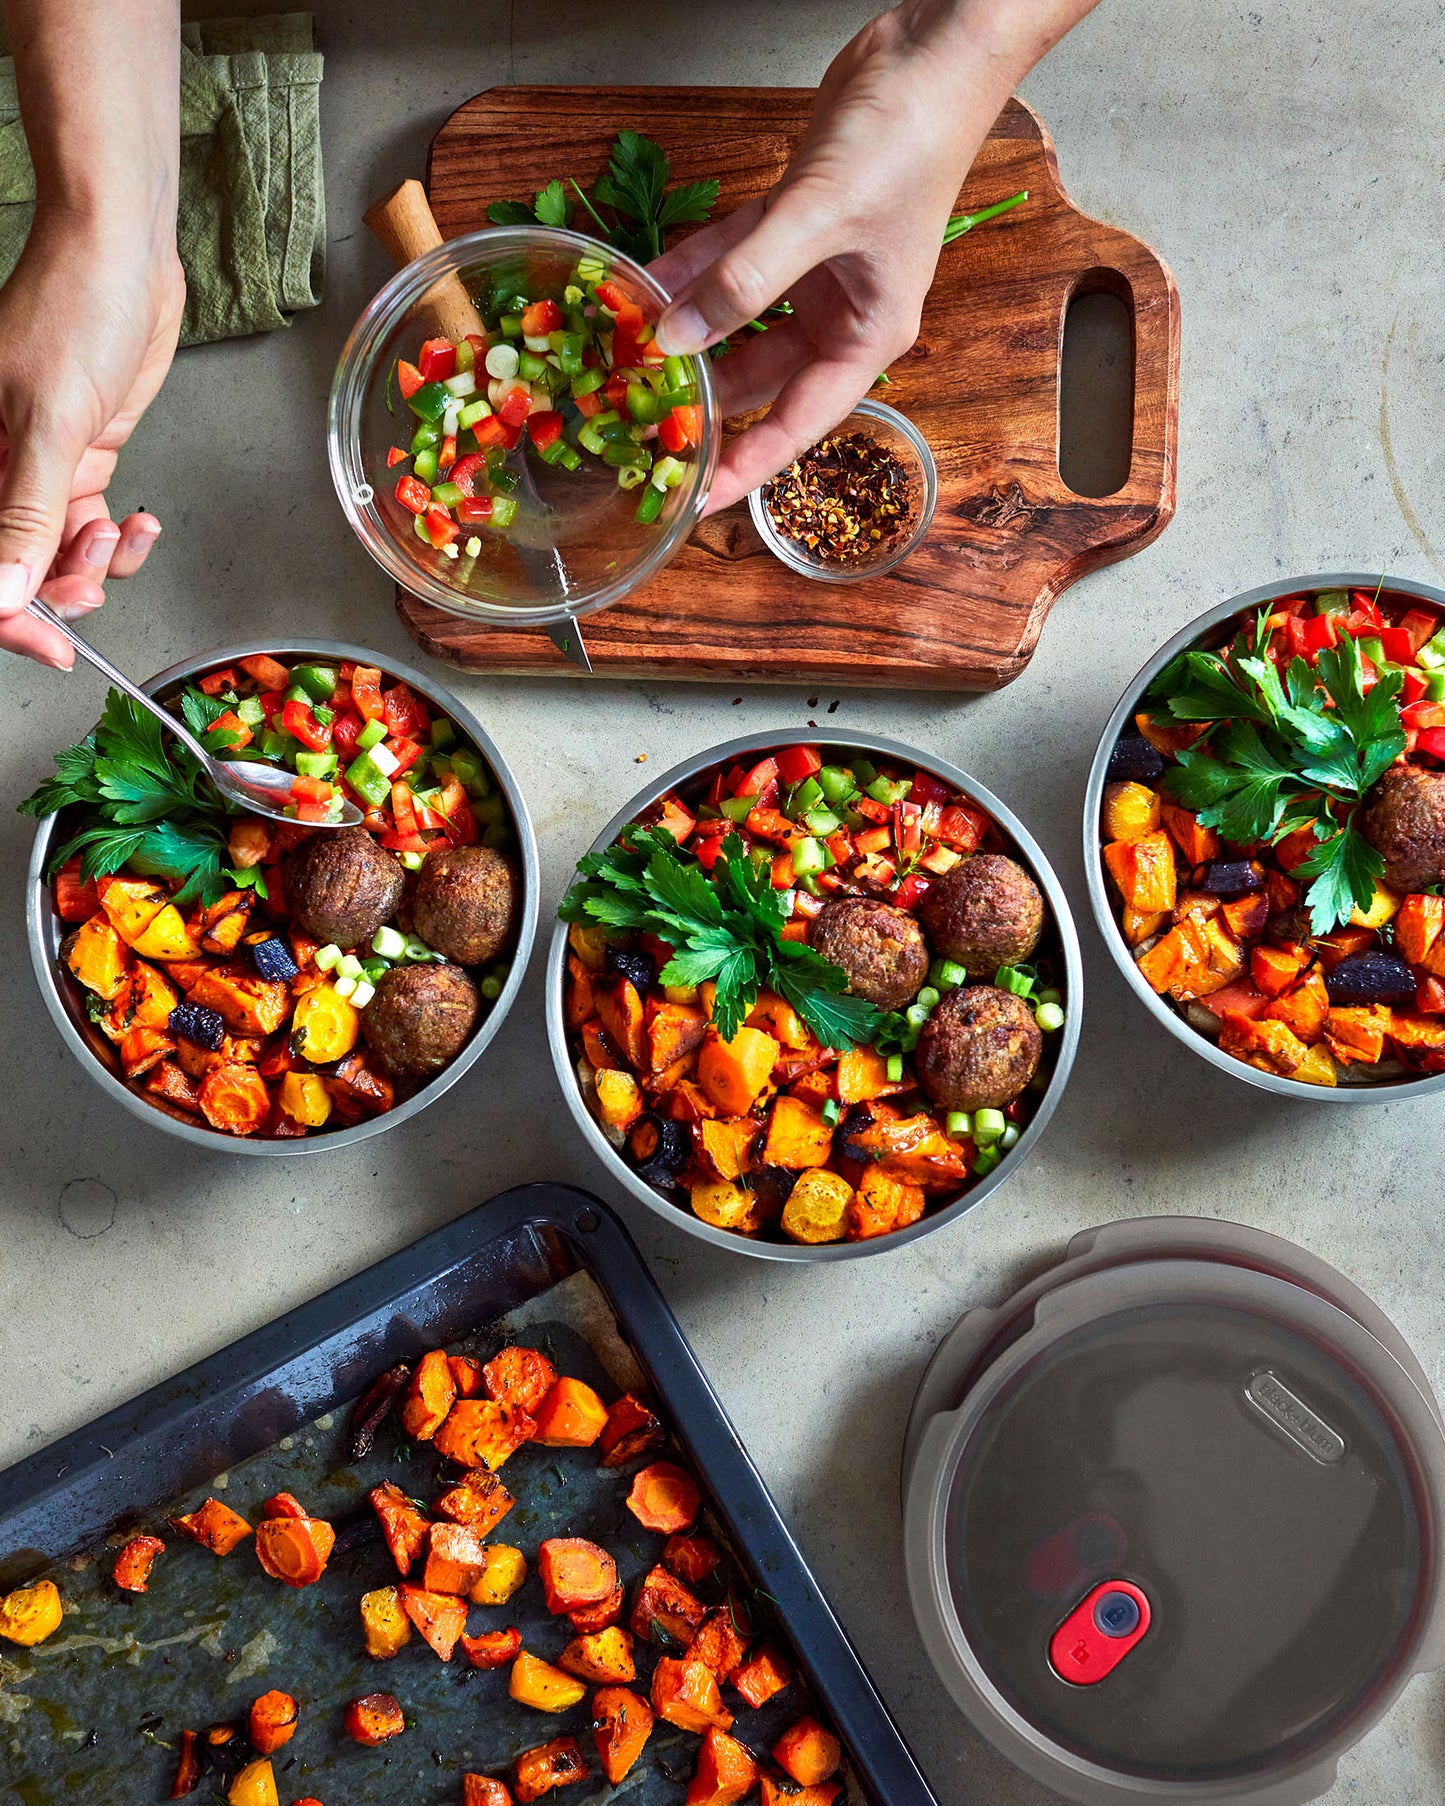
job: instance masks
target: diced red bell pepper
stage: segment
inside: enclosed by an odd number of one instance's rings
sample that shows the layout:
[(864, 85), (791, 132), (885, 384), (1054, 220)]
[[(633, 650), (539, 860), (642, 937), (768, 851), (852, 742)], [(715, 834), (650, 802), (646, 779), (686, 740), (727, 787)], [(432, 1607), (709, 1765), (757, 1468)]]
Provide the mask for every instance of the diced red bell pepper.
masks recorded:
[(391, 803), (396, 833), (404, 837), (415, 835), (419, 828), (416, 816), (413, 792), (408, 785), (394, 781), (391, 787)]
[(711, 871), (719, 858), (725, 836), (723, 832), (713, 832), (703, 833), (703, 828), (712, 829), (713, 823), (704, 823), (699, 829), (698, 836), (692, 849), (701, 867), (706, 871)]
[(1371, 593), (1358, 590), (1351, 592), (1351, 605), (1344, 623), (1346, 631), (1353, 636), (1378, 634), (1384, 625), (1383, 617)]
[(897, 907), (907, 910), (916, 906), (927, 893), (933, 881), (921, 874), (915, 873), (907, 877), (898, 888), (894, 900)]
[(1417, 701), (1402, 708), (1400, 712), (1401, 722), (1405, 728), (1419, 730), (1445, 727), (1445, 704), (1428, 701)]
[(1418, 750), (1436, 758), (1445, 760), (1445, 728), (1432, 728), (1420, 732), (1417, 744)]
[(866, 796), (858, 796), (848, 805), (857, 813), (876, 823), (885, 824), (891, 821), (891, 812), (887, 805), (878, 802), (874, 799)]
[(609, 407), (619, 410), (623, 409), (626, 403), (627, 377), (618, 371), (614, 371), (605, 384), (603, 390)]
[(298, 822), (310, 824), (319, 824), (327, 822), (331, 819), (330, 805), (326, 803), (301, 802), (296, 805), (296, 818)]
[(612, 366), (619, 370), (636, 368), (644, 361), (645, 349), (641, 336), (646, 323), (640, 309), (628, 308), (619, 313), (614, 324), (611, 348)]
[(679, 405), (672, 408), (658, 425), (658, 441), (668, 453), (676, 454), (700, 442), (702, 413), (699, 405)]
[(853, 839), (846, 829), (840, 828), (833, 835), (829, 836), (826, 844), (838, 866), (846, 865), (855, 855), (856, 849)]
[(293, 780), (290, 794), (292, 802), (301, 803), (329, 803), (335, 793), (334, 787), (330, 782), (304, 774), (298, 774)]
[(505, 391), (494, 416), (507, 428), (520, 428), (527, 420), (532, 411), (533, 404), (530, 390), (524, 384), (515, 384)]
[(259, 697), (264, 716), (268, 723), (282, 711), (286, 699), (284, 689), (262, 691)]
[(398, 360), (396, 370), (398, 386), (403, 399), (409, 399), (424, 385), (425, 379), (419, 369), (413, 364), (405, 360)]
[(565, 422), (560, 410), (542, 409), (530, 415), (528, 422), (528, 431), (533, 442), (539, 451), (544, 450), (555, 442), (562, 434)]
[(489, 495), (479, 497), (465, 497), (457, 506), (457, 517), (463, 525), (483, 524), (489, 521), (493, 513), (493, 500)]
[(809, 745), (797, 745), (782, 749), (775, 757), (777, 775), (787, 784), (796, 784), (820, 770), (823, 762), (820, 753), (816, 747)]
[(351, 709), (337, 713), (332, 723), (332, 743), (343, 762), (349, 762), (354, 755), (356, 743), (364, 726), (361, 716)]
[(467, 499), (475, 496), (479, 484), (485, 486), (487, 478), (487, 466), (485, 457), (478, 453), (469, 453), (458, 459), (450, 473), (450, 481), (458, 487)]
[(892, 829), (887, 826), (879, 826), (858, 832), (855, 837), (856, 848), (859, 853), (869, 857), (882, 852), (892, 844)]
[(494, 446), (511, 449), (520, 441), (521, 426), (508, 425), (496, 413), (479, 420), (473, 429), (479, 448), (484, 451)]
[(396, 446), (388, 447), (387, 460), (387, 465), (389, 469), (407, 461), (411, 455), (407, 450)]
[(421, 348), (417, 366), (423, 383), (444, 381), (455, 373), (456, 363), (456, 346), (450, 339), (434, 338), (426, 341)]
[(920, 807), (910, 801), (902, 801), (894, 806), (894, 839), (899, 852), (906, 855), (921, 851), (922, 841), (919, 819), (921, 815)]
[(787, 890), (797, 882), (791, 853), (783, 852), (774, 855), (771, 862), (771, 885), (776, 890)]
[(544, 297), (525, 308), (521, 315), (522, 330), (525, 337), (541, 337), (561, 329), (564, 323), (564, 316), (558, 302), (548, 297)]
[(1306, 656), (1308, 645), (1306, 624), (1295, 616), (1287, 616), (1281, 624), (1283, 645), (1289, 658), (1302, 657)]
[(1413, 667), (1406, 667), (1403, 672), (1401, 699), (1405, 706), (1421, 700), (1427, 695), (1428, 682), (1424, 673)]
[(1409, 637), (1413, 652), (1417, 651), (1431, 640), (1442, 624), (1440, 615), (1412, 606), (1398, 622), (1399, 629)]
[(932, 775), (921, 770), (915, 770), (908, 800), (924, 807), (931, 803), (946, 805), (950, 802), (951, 792), (947, 786)]
[(420, 833), (406, 835), (394, 832), (386, 832), (381, 837), (381, 845), (387, 850), (399, 852), (419, 852), (426, 853), (433, 843)]
[(392, 775), (395, 777), (403, 774), (411, 768), (421, 756), (422, 748), (414, 741), (405, 737), (390, 737), (385, 743), (387, 749), (398, 761)]
[(449, 472), (457, 460), (457, 439), (455, 435), (447, 435), (443, 440), (438, 452), (437, 469), (439, 473)]
[(765, 757), (742, 775), (732, 789), (733, 796), (751, 796), (761, 799), (762, 793), (769, 785), (778, 782), (779, 768), (775, 758)]
[(431, 490), (411, 473), (405, 473), (398, 478), (395, 493), (397, 500), (402, 506), (418, 516), (424, 515), (431, 503)]
[(430, 727), (430, 715), (424, 704), (406, 683), (397, 682), (384, 693), (381, 717), (389, 733), (398, 737), (415, 738), (428, 732)]
[(206, 695), (215, 696), (226, 690), (234, 688), (237, 681), (236, 672), (230, 667), (208, 674), (199, 680), (199, 687)]
[(1332, 649), (1338, 645), (1337, 618), (1329, 614), (1321, 614), (1309, 618), (1303, 623), (1306, 655), (1313, 660), (1323, 649)]
[(602, 305), (615, 313), (631, 306), (635, 305), (617, 282), (607, 279), (597, 284), (595, 291), (597, 299)]
[(428, 537), (433, 547), (439, 549), (448, 544), (458, 536), (459, 529), (457, 523), (445, 509), (438, 506), (429, 506), (426, 512), (424, 522)]
[(604, 400), (600, 392), (594, 391), (584, 395), (573, 397), (574, 404), (578, 411), (585, 418), (591, 418), (604, 411)]
[(285, 702), (281, 716), (282, 727), (310, 751), (323, 751), (331, 744), (333, 724), (318, 721), (309, 703), (294, 698)]
[(357, 665), (352, 674), (352, 700), (357, 712), (367, 721), (384, 719), (384, 706), (381, 691), (381, 673), (379, 668)]
[(66, 863), (56, 876), (54, 883), (54, 900), (56, 912), (64, 923), (78, 923), (86, 921), (101, 908), (96, 881), (82, 882), (80, 875), (81, 861), (78, 855)]
[(475, 364), (483, 364), (488, 350), (490, 341), (487, 336), (468, 332), (465, 336), (466, 342), (471, 346)]
[(1410, 635), (1401, 628), (1387, 626), (1380, 629), (1379, 637), (1387, 662), (1402, 665), (1413, 665), (1415, 661), (1415, 647)]
[(938, 840), (953, 849), (967, 853), (975, 850), (982, 840), (988, 819), (962, 805), (952, 805), (943, 809), (936, 832)]
[(211, 723), (207, 733), (219, 729), (227, 730), (231, 737), (226, 744), (227, 750), (238, 750), (251, 742), (253, 736), (249, 725), (242, 721), (235, 711), (228, 709)]

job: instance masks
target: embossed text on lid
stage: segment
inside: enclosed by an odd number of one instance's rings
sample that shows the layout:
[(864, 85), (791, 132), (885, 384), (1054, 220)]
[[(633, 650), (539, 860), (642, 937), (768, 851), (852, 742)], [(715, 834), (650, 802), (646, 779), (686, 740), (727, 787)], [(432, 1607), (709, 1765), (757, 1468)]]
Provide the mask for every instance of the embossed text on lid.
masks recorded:
[(1246, 1388), (1247, 1399), (1310, 1456), (1323, 1465), (1335, 1465), (1344, 1459), (1346, 1452), (1345, 1440), (1272, 1372), (1265, 1370), (1253, 1375)]

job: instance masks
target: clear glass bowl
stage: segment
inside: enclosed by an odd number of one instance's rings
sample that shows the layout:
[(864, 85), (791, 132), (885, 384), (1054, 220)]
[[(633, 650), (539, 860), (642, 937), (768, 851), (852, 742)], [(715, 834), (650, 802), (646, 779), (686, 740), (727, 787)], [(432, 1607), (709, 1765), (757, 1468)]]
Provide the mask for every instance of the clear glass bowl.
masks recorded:
[(867, 397), (859, 402), (852, 413), (826, 436), (830, 438), (857, 432), (877, 443), (894, 456), (909, 476), (912, 495), (912, 514), (906, 529), (895, 539), (879, 547), (875, 555), (847, 564), (819, 557), (799, 541), (785, 536), (773, 522), (764, 495), (765, 485), (751, 492), (748, 498), (752, 521), (765, 544), (784, 564), (806, 576), (827, 582), (848, 582), (876, 576), (896, 566), (920, 543), (931, 523), (938, 499), (937, 465), (927, 441), (908, 418), (892, 407)]
[(401, 586), (434, 605), (465, 618), (538, 626), (582, 616), (615, 602), (656, 575), (678, 551), (701, 516), (720, 453), (721, 423), (706, 357), (692, 360), (703, 418), (702, 445), (689, 459), (685, 481), (668, 493), (660, 520), (644, 527), (634, 519), (639, 492), (620, 489), (614, 469), (587, 458), (576, 473), (542, 463), (525, 440), (507, 459), (520, 476), (518, 521), (506, 532), (481, 530), (482, 551), (472, 560), (451, 560), (416, 537), (412, 515), (395, 500), (396, 473), (386, 463), (389, 449), (409, 442), (415, 421), (389, 379), (397, 358), (415, 361), (422, 341), (439, 330), (438, 315), (455, 317), (458, 281), (484, 314), (489, 294), (521, 292), (560, 299), (580, 257), (595, 258), (653, 323), (670, 299), (642, 267), (600, 242), (566, 231), (524, 226), (483, 230), (443, 244), (398, 272), (367, 306), (343, 349), (331, 390), (328, 420), (329, 463), (337, 492), (348, 518), (371, 555)]

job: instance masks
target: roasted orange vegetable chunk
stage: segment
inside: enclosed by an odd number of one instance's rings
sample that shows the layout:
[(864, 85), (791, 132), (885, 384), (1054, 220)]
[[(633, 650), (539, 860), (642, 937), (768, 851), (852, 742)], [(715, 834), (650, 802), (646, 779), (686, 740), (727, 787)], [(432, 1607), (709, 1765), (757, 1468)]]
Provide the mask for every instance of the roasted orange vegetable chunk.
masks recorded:
[(726, 1731), (732, 1726), (733, 1716), (722, 1703), (716, 1678), (706, 1665), (696, 1660), (662, 1657), (654, 1670), (651, 1689), (651, 1705), (656, 1714), (683, 1730), (701, 1733), (713, 1726)]
[(584, 1781), (590, 1770), (574, 1737), (564, 1736), (524, 1752), (517, 1759), (515, 1766), (515, 1797), (518, 1802), (532, 1802), (556, 1788)]
[(398, 1589), (403, 1608), (415, 1627), (443, 1661), (450, 1660), (457, 1641), (465, 1629), (467, 1610), (465, 1601), (452, 1595), (431, 1592), (404, 1582)]
[(665, 1535), (687, 1531), (695, 1521), (700, 1504), (700, 1493), (696, 1483), (686, 1471), (672, 1463), (661, 1460), (645, 1468), (635, 1476), (626, 1503), (630, 1512), (644, 1527)]
[(803, 1787), (815, 1786), (830, 1779), (841, 1766), (842, 1754), (838, 1739), (815, 1719), (806, 1716), (794, 1722), (773, 1747), (773, 1756), (789, 1776)]
[(599, 1440), (607, 1419), (607, 1411), (595, 1390), (582, 1381), (569, 1377), (561, 1377), (551, 1388), (536, 1414), (536, 1441), (548, 1447), (588, 1447)]
[(252, 1527), (246, 1520), (216, 1499), (209, 1497), (197, 1511), (170, 1520), (175, 1530), (206, 1547), (219, 1556), (226, 1556), (246, 1537), (252, 1534)]
[(662, 1444), (666, 1434), (660, 1419), (635, 1393), (623, 1394), (608, 1410), (606, 1423), (599, 1437), (603, 1467), (620, 1466)]
[(394, 1483), (384, 1482), (369, 1493), (370, 1500), (381, 1524), (385, 1538), (399, 1572), (406, 1576), (425, 1545), (430, 1527), (428, 1519)]
[(295, 1732), (299, 1717), (299, 1710), (296, 1699), (281, 1690), (270, 1690), (257, 1698), (252, 1704), (248, 1717), (248, 1735), (253, 1746), (261, 1755), (269, 1755), (289, 1741)]
[(625, 1778), (640, 1757), (653, 1729), (654, 1715), (647, 1702), (635, 1691), (623, 1686), (607, 1686), (599, 1689), (593, 1700), (593, 1736), (607, 1779), (615, 1786)]
[(489, 1469), (477, 1468), (439, 1497), (435, 1509), (442, 1515), (468, 1527), (479, 1537), (487, 1536), (513, 1507), (516, 1499), (508, 1489)]
[(356, 1742), (366, 1747), (375, 1747), (403, 1733), (406, 1728), (404, 1714), (398, 1701), (390, 1693), (375, 1693), (354, 1700), (347, 1707), (344, 1720), (348, 1735)]
[(541, 1544), (538, 1553), (538, 1570), (543, 1583), (548, 1611), (555, 1615), (597, 1605), (610, 1597), (618, 1584), (617, 1566), (612, 1556), (595, 1543), (583, 1538), (549, 1538)]
[(696, 1772), (685, 1797), (685, 1806), (737, 1806), (756, 1786), (759, 1773), (757, 1761), (745, 1745), (715, 1727), (709, 1727), (699, 1753)]
[(792, 1673), (790, 1666), (775, 1647), (765, 1644), (752, 1651), (733, 1673), (731, 1680), (736, 1691), (754, 1708), (759, 1708), (791, 1683)]
[(501, 1350), (482, 1370), (484, 1388), (488, 1397), (497, 1402), (530, 1414), (535, 1412), (557, 1381), (558, 1375), (552, 1363), (537, 1349), (513, 1345)]
[(427, 1592), (460, 1595), (468, 1595), (486, 1569), (485, 1549), (475, 1529), (453, 1522), (434, 1522), (430, 1528), (428, 1551), (423, 1577), (423, 1586)]
[(619, 1626), (612, 1626), (597, 1632), (577, 1636), (569, 1642), (558, 1659), (558, 1665), (579, 1679), (600, 1684), (620, 1684), (635, 1680), (634, 1641), (630, 1633)]
[(123, 1590), (144, 1594), (148, 1589), (148, 1580), (153, 1563), (165, 1546), (162, 1540), (151, 1536), (138, 1536), (130, 1540), (118, 1554), (112, 1574), (116, 1584)]
[(457, 1400), (433, 1440), (437, 1451), (462, 1466), (472, 1468), (485, 1466), (494, 1471), (500, 1468), (516, 1449), (536, 1435), (536, 1425), (526, 1413), (488, 1399)]

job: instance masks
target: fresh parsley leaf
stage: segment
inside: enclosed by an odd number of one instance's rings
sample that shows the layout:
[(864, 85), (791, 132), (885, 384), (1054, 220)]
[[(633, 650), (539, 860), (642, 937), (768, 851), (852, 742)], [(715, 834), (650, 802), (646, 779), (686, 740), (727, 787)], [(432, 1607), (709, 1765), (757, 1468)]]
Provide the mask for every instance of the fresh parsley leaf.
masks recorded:
[(571, 227), (575, 212), (573, 205), (567, 195), (562, 181), (555, 178), (536, 194), (534, 202), (535, 219), (542, 225), (562, 229)]
[(1374, 898), (1377, 882), (1384, 874), (1384, 858), (1351, 821), (1318, 843), (1296, 870), (1315, 879), (1304, 897), (1311, 912), (1311, 926), (1315, 934), (1326, 934), (1358, 908), (1368, 910)]
[(1180, 755), (1180, 765), (1165, 773), (1165, 785), (1176, 798), (1197, 811), (1201, 824), (1215, 828), (1227, 840), (1245, 843), (1273, 836), (1285, 807), (1284, 788), (1296, 780), (1295, 770), (1274, 752), (1251, 721), (1229, 722), (1213, 736), (1213, 756), (1191, 747)]
[(198, 738), (204, 736), (218, 718), (228, 711), (228, 706), (217, 697), (213, 697), (196, 688), (189, 687), (182, 692), (180, 700), (181, 713), (188, 727)]
[(485, 215), (491, 224), (499, 226), (529, 225), (539, 223), (535, 209), (526, 203), (513, 201), (497, 201), (488, 205)]
[(1251, 692), (1250, 686), (1217, 655), (1191, 651), (1184, 655), (1179, 687), (1168, 699), (1169, 712), (1180, 722), (1249, 720), (1268, 726), (1274, 718), (1266, 701)]
[(718, 179), (708, 178), (681, 185), (665, 194), (658, 212), (658, 224), (664, 231), (671, 226), (688, 223), (703, 223), (708, 219), (719, 197), (720, 185)]
[(671, 852), (657, 851), (649, 861), (646, 874), (649, 891), (662, 907), (682, 918), (688, 918), (698, 923), (720, 926), (724, 919), (722, 900), (699, 865), (683, 863), (677, 858), (675, 844)]
[(760, 986), (758, 953), (751, 947), (743, 945), (735, 947), (718, 970), (713, 1012), (718, 1031), (726, 1041), (733, 1038), (756, 1002)]

